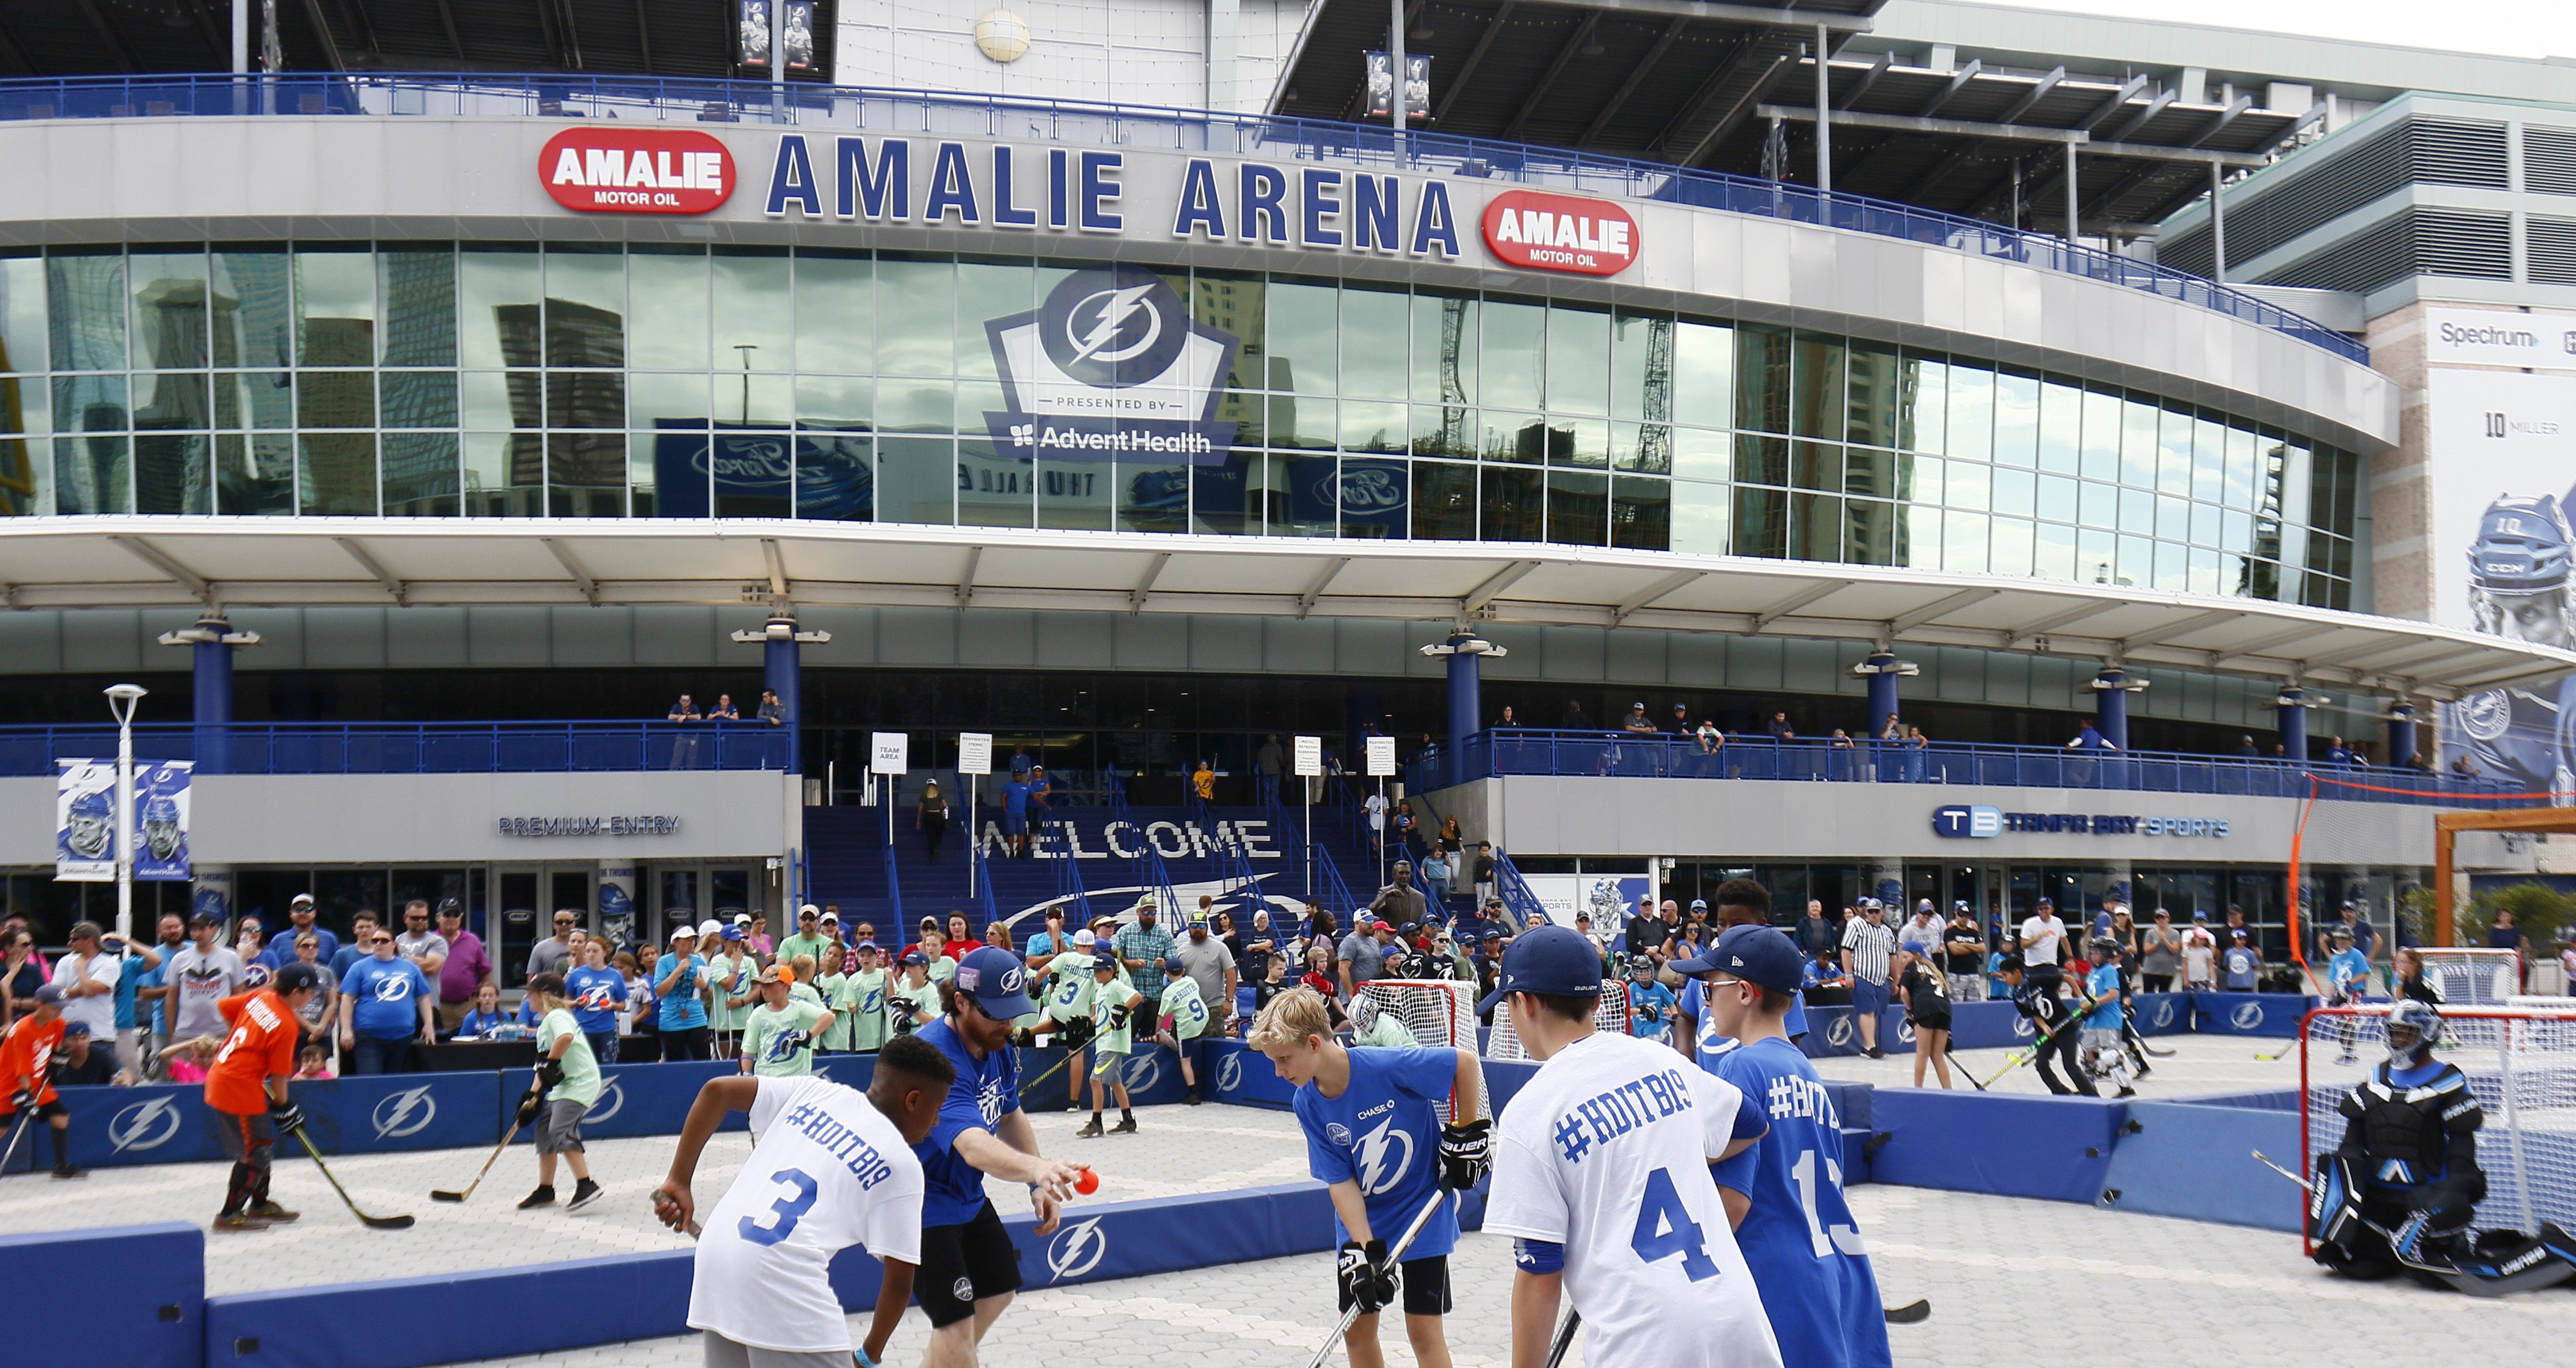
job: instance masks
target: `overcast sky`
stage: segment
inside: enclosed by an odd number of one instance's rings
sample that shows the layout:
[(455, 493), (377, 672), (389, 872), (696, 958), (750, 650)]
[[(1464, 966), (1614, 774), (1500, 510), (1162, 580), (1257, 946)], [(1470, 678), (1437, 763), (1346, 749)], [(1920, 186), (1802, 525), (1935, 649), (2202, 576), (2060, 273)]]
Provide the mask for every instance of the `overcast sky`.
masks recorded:
[[(2032, 8), (2296, 33), (2388, 44), (2529, 57), (2576, 56), (2576, 0), (2444, 0), (2436, 5), (2417, 0), (2000, 0)], [(2571, 70), (2571, 87), (2576, 87), (2576, 70)]]

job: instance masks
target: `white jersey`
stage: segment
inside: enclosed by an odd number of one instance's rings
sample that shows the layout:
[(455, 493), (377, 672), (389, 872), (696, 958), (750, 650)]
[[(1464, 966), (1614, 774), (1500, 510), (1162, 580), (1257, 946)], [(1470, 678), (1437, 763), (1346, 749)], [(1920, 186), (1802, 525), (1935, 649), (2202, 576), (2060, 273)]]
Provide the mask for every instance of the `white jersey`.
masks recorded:
[[(1586, 1362), (1632, 1368), (1778, 1368), (1781, 1356), (1748, 1267), (1737, 1245), (1709, 1166), (1735, 1138), (1745, 1106), (1739, 1089), (1703, 1069), (1688, 1068), (1671, 1048), (1640, 1039), (1595, 1032), (1549, 1059), (1502, 1114), (1485, 1231), (1563, 1245), (1563, 1280), (1587, 1332)], [(1743, 1125), (1763, 1125), (1758, 1112)]]
[(831, 1260), (842, 1248), (860, 1244), (876, 1257), (919, 1264), (924, 1182), (922, 1167), (896, 1128), (862, 1093), (821, 1076), (761, 1077), (749, 1121), (758, 1141), (733, 1185), (703, 1219), (686, 1324), (748, 1346), (782, 1352), (849, 1354), (852, 1346), (847, 1320), (828, 1278)]

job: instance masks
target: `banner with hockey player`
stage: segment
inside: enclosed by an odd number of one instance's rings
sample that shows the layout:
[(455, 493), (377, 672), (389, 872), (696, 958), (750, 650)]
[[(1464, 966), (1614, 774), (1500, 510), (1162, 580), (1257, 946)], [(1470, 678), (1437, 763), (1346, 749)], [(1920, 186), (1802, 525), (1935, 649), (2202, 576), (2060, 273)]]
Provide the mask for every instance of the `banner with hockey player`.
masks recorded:
[(136, 763), (134, 796), (136, 829), (133, 838), (134, 877), (138, 880), (182, 881), (191, 880), (190, 825), (193, 761), (161, 761)]
[(108, 882), (115, 878), (115, 852), (114, 848), (116, 763), (112, 760), (57, 760), (57, 881)]

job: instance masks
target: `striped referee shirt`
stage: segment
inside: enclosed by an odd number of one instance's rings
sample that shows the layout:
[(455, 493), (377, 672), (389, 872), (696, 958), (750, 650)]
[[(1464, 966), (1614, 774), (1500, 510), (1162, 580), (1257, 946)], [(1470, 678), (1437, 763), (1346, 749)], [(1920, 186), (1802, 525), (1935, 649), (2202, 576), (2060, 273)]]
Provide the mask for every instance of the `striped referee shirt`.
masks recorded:
[(1896, 946), (1894, 933), (1883, 924), (1873, 924), (1864, 917), (1855, 916), (1846, 923), (1841, 946), (1850, 953), (1852, 973), (1857, 977), (1875, 984), (1885, 984), (1889, 977), (1891, 958)]

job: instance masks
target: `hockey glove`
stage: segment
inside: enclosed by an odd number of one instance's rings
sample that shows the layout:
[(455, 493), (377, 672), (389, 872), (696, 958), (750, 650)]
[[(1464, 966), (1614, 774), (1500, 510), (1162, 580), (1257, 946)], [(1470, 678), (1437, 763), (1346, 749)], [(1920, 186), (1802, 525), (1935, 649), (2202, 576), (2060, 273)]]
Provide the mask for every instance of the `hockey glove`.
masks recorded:
[(1095, 1027), (1087, 1016), (1060, 1023), (1055, 1033), (1060, 1043), (1068, 1049), (1079, 1049), (1086, 1045), (1095, 1037)]
[(1126, 1029), (1131, 1018), (1131, 1008), (1124, 1005), (1111, 1006), (1109, 1013), (1110, 1029), (1113, 1031)]
[(1463, 1191), (1474, 1188), (1491, 1172), (1490, 1120), (1480, 1118), (1461, 1124), (1451, 1124), (1443, 1127), (1439, 1148), (1441, 1182), (1444, 1187)]
[(564, 1070), (560, 1060), (547, 1059), (539, 1062), (535, 1070), (533, 1091), (540, 1092), (550, 1091), (563, 1082)]
[(272, 1101), (269, 1105), (268, 1113), (274, 1127), (280, 1133), (292, 1133), (304, 1127), (305, 1119), (299, 1105), (291, 1101), (280, 1102)]
[(1660, 1023), (1662, 1015), (1661, 1009), (1653, 1003), (1646, 1003), (1639, 1008), (1639, 1014), (1649, 1024)]
[(36, 1094), (31, 1089), (21, 1088), (11, 1094), (11, 1109), (13, 1113), (25, 1113), (32, 1109), (36, 1102)]
[(791, 1054), (809, 1047), (813, 1042), (814, 1037), (810, 1030), (797, 1029), (780, 1033), (774, 1040), (772, 1051)]
[(1392, 1270), (1380, 1271), (1379, 1265), (1385, 1256), (1386, 1246), (1382, 1240), (1371, 1240), (1364, 1245), (1357, 1241), (1346, 1241), (1338, 1248), (1337, 1275), (1343, 1296), (1363, 1315), (1377, 1314), (1394, 1298), (1397, 1288)]
[(523, 1128), (535, 1121), (542, 1105), (543, 1091), (540, 1087), (532, 1087), (523, 1093), (515, 1109), (515, 1124)]
[(895, 1035), (910, 1035), (916, 1028), (912, 1015), (908, 1011), (897, 1013), (892, 1024)]

